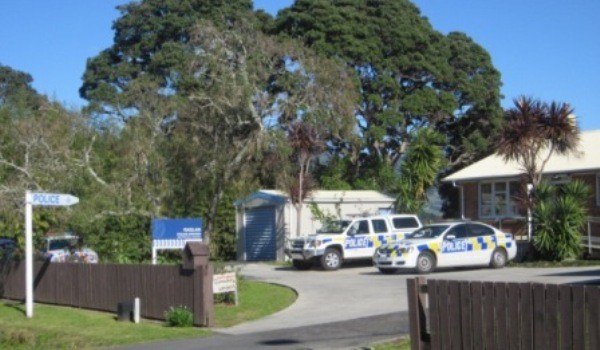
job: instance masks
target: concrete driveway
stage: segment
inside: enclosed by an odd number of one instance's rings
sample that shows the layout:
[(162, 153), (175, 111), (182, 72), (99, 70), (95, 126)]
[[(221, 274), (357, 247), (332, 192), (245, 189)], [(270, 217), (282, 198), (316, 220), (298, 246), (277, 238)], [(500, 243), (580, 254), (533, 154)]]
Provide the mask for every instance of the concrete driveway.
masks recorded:
[[(334, 272), (327, 272), (318, 270), (302, 271), (265, 264), (247, 264), (241, 266), (241, 272), (246, 278), (289, 286), (295, 289), (299, 295), (297, 301), (287, 309), (262, 319), (224, 329), (215, 329), (219, 333), (209, 338), (187, 339), (157, 343), (135, 345), (121, 348), (131, 350), (151, 350), (174, 349), (188, 350), (203, 349), (226, 350), (250, 350), (273, 349), (283, 350), (314, 349), (363, 349), (368, 344), (407, 335), (409, 331), (407, 310), (406, 279), (416, 276), (412, 274), (383, 275), (370, 265), (345, 268)], [(584, 268), (528, 269), (523, 268), (452, 270), (437, 272), (426, 277), (439, 279), (555, 283), (600, 283), (600, 266)]]
[[(298, 271), (290, 267), (281, 267), (265, 264), (247, 264), (241, 266), (241, 272), (246, 278), (289, 286), (298, 292), (298, 299), (292, 306), (280, 312), (259, 320), (238, 325), (230, 328), (216, 330), (222, 333), (236, 335), (308, 326), (407, 311), (406, 279), (417, 276), (413, 274), (382, 275), (372, 266), (347, 267), (333, 272), (318, 270)], [(600, 279), (600, 267), (585, 267), (581, 268), (506, 268), (498, 270), (484, 268), (474, 269), (446, 270), (425, 276), (429, 279), (470, 280), (487, 281), (530, 282), (564, 284), (569, 283), (598, 283)]]

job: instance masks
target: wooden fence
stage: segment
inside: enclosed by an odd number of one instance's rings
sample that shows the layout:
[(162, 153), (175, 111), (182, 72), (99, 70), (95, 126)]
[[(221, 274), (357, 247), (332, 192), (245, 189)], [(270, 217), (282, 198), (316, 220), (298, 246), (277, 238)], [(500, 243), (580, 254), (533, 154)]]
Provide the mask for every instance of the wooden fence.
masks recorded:
[(431, 280), (426, 283), (422, 277), (407, 280), (408, 291), (411, 341), (413, 350), (422, 349), (520, 349), (524, 350), (535, 349), (557, 349), (591, 350), (600, 349), (600, 286), (558, 285), (531, 283), (509, 283)]
[[(178, 266), (128, 265), (106, 264), (55, 263), (40, 260), (34, 264), (34, 302), (62, 305), (111, 312), (116, 312), (120, 302), (131, 302), (137, 297), (141, 300), (140, 315), (146, 318), (163, 320), (165, 312), (171, 307), (186, 306), (193, 312), (195, 326), (213, 326), (212, 266), (197, 266), (193, 269), (184, 269)], [(25, 296), (25, 261), (9, 261), (0, 266), (0, 298), (22, 300)]]

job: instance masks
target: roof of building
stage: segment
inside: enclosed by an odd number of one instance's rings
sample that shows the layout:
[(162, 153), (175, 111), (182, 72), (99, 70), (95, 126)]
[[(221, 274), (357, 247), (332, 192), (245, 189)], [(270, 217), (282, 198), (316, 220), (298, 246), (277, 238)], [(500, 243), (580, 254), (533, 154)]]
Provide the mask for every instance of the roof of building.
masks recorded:
[[(586, 131), (581, 133), (581, 139), (578, 152), (568, 155), (552, 155), (545, 167), (543, 174), (579, 173), (584, 172), (596, 171), (600, 170), (600, 130)], [(525, 172), (523, 170), (516, 161), (510, 161), (506, 162), (500, 155), (493, 154), (458, 171), (444, 178), (442, 181), (447, 182), (459, 182), (479, 180), (495, 178), (503, 178), (516, 177)]]
[[(311, 191), (311, 193), (305, 202), (313, 202), (324, 203), (331, 202), (335, 203), (342, 202), (359, 202), (363, 203), (376, 202), (394, 203), (395, 198), (377, 191), (361, 190), (335, 191), (321, 190)], [(251, 194), (247, 197), (239, 200), (234, 203), (237, 206), (255, 201), (261, 201), (274, 202), (280, 204), (286, 203), (288, 200), (288, 194), (279, 190), (268, 190), (262, 189)]]

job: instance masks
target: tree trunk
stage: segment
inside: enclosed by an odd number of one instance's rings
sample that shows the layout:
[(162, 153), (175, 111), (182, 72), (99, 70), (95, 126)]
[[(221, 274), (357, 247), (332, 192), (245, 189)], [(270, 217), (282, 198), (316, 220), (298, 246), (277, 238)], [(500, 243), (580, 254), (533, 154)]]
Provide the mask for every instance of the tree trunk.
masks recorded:
[(215, 191), (212, 197), (209, 210), (209, 216), (206, 228), (204, 232), (203, 243), (209, 246), (211, 236), (213, 232), (215, 225), (214, 225), (216, 218), (218, 206), (222, 197), (223, 193), (223, 184), (225, 180), (224, 177), (218, 177), (216, 180)]
[(303, 180), (305, 169), (304, 165), (302, 162), (300, 166), (299, 178), (299, 182), (298, 195), (296, 207), (297, 214), (296, 231), (296, 236), (300, 236), (301, 234), (301, 230), (302, 226), (301, 219), (303, 199)]

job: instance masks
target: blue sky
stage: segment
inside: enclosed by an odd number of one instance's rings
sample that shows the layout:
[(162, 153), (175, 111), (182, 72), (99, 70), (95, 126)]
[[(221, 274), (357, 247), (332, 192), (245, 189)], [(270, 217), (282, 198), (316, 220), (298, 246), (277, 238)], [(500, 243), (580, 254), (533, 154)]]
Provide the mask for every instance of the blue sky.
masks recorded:
[[(523, 94), (547, 101), (553, 100), (571, 103), (583, 130), (600, 129), (600, 89), (596, 84), (600, 83), (600, 29), (600, 0), (588, 0), (415, 0), (423, 15), (428, 17), (434, 28), (444, 33), (451, 31), (463, 31), (490, 52), (494, 65), (502, 74), (504, 99), (502, 103), (505, 107), (511, 106), (513, 98)], [(77, 107), (85, 103), (77, 96), (86, 60), (112, 44), (113, 34), (111, 26), (120, 13), (114, 8), (127, 0), (81, 0), (77, 1), (57, 0), (5, 0), (0, 3), (0, 63), (31, 74), (34, 79), (33, 87), (68, 106)], [(280, 9), (291, 4), (292, 0), (255, 0), (255, 6), (274, 14)]]

